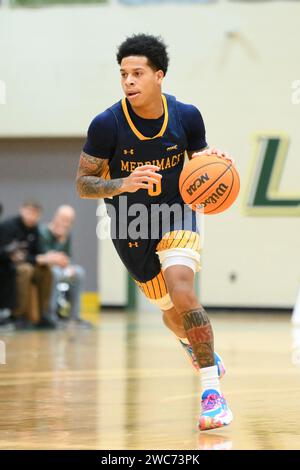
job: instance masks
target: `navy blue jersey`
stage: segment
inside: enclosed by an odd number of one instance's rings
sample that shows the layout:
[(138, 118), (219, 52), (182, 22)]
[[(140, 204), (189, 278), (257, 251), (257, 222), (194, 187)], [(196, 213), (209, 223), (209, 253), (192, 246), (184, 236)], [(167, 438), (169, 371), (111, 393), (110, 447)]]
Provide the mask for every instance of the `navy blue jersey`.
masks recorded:
[[(118, 132), (117, 123), (113, 114), (109, 108), (95, 117), (90, 124), (86, 141), (83, 150), (88, 154), (92, 156), (109, 159), (113, 157), (115, 150)], [(177, 111), (185, 133), (188, 144), (187, 150), (195, 151), (206, 147), (205, 128), (203, 120), (200, 111), (194, 105), (186, 104), (176, 100)], [(127, 101), (128, 110), (132, 120), (142, 134), (153, 136), (158, 133), (163, 123), (164, 115), (157, 119), (145, 119), (140, 117), (134, 113), (129, 102)]]
[[(127, 193), (128, 206), (135, 203), (141, 203), (146, 205), (168, 203), (166, 204), (183, 203), (178, 188), (179, 177), (182, 169), (186, 150), (196, 150), (206, 147), (205, 130), (202, 118), (197, 108), (177, 102), (174, 96), (163, 95), (164, 109), (164, 115), (158, 119), (142, 119), (134, 113), (127, 99), (120, 101), (109, 108), (105, 113), (107, 123), (107, 130), (96, 125), (101, 119), (100, 115), (94, 119), (89, 129), (88, 138), (83, 150), (88, 154), (108, 159), (108, 170), (104, 176), (114, 179), (126, 177), (140, 165), (151, 164), (159, 166), (162, 178), (160, 187), (154, 186), (148, 190), (141, 189), (134, 193)], [(117, 207), (119, 195), (115, 197), (108, 202)], [(185, 123), (190, 123), (184, 125), (182, 121), (183, 116)], [(106, 140), (108, 134), (110, 139)], [(104, 150), (100, 149), (102, 144)]]
[[(118, 102), (96, 117), (89, 127), (88, 138), (83, 149), (87, 154), (107, 160), (107, 164), (102, 175), (105, 178), (114, 179), (127, 177), (139, 166), (150, 164), (159, 166), (159, 172), (162, 176), (161, 184), (155, 184), (148, 189), (140, 189), (133, 193), (124, 193), (105, 200), (112, 222), (117, 221), (116, 233), (114, 233), (113, 242), (121, 259), (135, 280), (141, 283), (150, 282), (149, 287), (159, 279), (159, 285), (164, 282), (160, 272), (160, 263), (156, 252), (158, 248), (163, 249), (174, 247), (179, 247), (197, 249), (199, 244), (196, 223), (195, 213), (189, 209), (180, 210), (178, 215), (172, 216), (168, 229), (164, 229), (162, 218), (156, 219), (153, 224), (153, 217), (148, 217), (149, 229), (149, 237), (134, 239), (129, 235), (123, 238), (118, 232), (118, 228), (122, 223), (122, 218), (119, 214), (120, 199), (125, 197), (128, 209), (134, 204), (143, 204), (152, 215), (153, 205), (175, 205), (183, 209), (184, 204), (180, 195), (178, 183), (187, 150), (199, 150), (206, 147), (205, 130), (200, 112), (193, 106), (177, 102), (175, 97), (168, 95), (162, 95), (164, 110), (164, 114), (158, 119), (143, 119), (135, 114), (126, 98)], [(153, 237), (150, 234), (154, 225), (159, 225), (159, 233)], [(170, 236), (166, 244), (158, 245), (160, 241), (169, 232)], [(162, 296), (165, 288), (161, 285), (160, 291), (157, 287), (155, 295)], [(135, 217), (127, 215), (124, 225), (128, 225)], [(175, 233), (180, 234), (179, 238), (174, 238)], [(116, 211), (110, 211), (112, 205)]]

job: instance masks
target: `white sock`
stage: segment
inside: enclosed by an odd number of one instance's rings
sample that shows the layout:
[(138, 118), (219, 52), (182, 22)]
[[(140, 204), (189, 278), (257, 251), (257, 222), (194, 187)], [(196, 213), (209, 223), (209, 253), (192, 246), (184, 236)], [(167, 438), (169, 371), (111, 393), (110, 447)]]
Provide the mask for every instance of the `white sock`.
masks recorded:
[(202, 388), (202, 395), (206, 390), (210, 390), (212, 389), (217, 391), (221, 394), (219, 379), (217, 366), (214, 365), (209, 367), (203, 368), (200, 369), (201, 382)]

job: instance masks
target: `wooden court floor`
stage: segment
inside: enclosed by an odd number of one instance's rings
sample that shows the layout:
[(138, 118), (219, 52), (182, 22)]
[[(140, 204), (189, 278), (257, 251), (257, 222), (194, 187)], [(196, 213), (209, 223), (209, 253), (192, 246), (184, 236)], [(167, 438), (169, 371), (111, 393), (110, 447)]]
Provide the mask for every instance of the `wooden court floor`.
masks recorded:
[(222, 355), (227, 367), (227, 374), (223, 380), (222, 388), (235, 416), (234, 422), (226, 428), (200, 433), (196, 426), (200, 403), (199, 377), (190, 366), (175, 338), (163, 326), (158, 313), (131, 314), (108, 312), (101, 314), (99, 323), (93, 331), (70, 329), (53, 332), (0, 332), (0, 339), (5, 341), (7, 353), (6, 365), (0, 365), (0, 449), (200, 449), (300, 449), (300, 329), (292, 328), (288, 316), (269, 314), (210, 314), (215, 331), (216, 349)]

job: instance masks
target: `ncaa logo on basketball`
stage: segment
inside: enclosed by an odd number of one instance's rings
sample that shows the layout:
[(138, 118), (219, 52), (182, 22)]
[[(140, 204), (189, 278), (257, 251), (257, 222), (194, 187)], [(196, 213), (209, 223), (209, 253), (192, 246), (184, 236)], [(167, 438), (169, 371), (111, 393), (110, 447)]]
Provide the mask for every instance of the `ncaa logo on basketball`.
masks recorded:
[(197, 178), (186, 190), (189, 195), (191, 196), (199, 187), (210, 179), (207, 173), (205, 173)]

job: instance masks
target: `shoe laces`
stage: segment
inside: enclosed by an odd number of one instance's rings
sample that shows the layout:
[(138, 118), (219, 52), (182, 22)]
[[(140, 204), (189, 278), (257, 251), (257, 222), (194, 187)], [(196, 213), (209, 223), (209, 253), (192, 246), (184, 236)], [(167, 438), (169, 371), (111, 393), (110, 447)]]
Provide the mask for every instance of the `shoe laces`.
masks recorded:
[(215, 394), (210, 394), (203, 400), (202, 401), (202, 409), (205, 411), (207, 411), (217, 407), (217, 406), (221, 406), (225, 404), (225, 400), (223, 397), (223, 396)]

